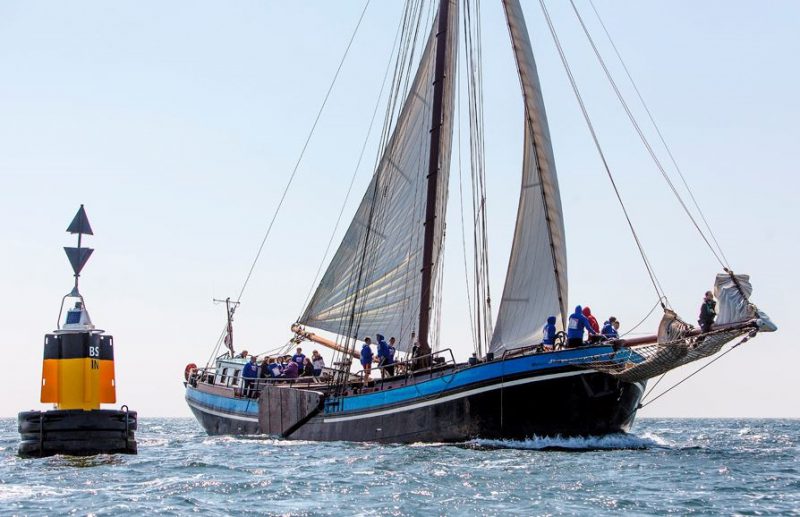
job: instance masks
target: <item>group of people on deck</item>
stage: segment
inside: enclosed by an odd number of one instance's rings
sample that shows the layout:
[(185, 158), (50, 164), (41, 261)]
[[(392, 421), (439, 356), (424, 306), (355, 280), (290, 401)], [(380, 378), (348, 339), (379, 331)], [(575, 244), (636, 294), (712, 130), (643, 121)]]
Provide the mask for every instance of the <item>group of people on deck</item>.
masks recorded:
[(377, 356), (378, 362), (378, 367), (383, 372), (382, 375), (390, 377), (394, 375), (395, 371), (395, 367), (396, 341), (395, 337), (390, 337), (388, 343), (382, 334), (376, 334), (377, 344), (377, 354), (374, 354), (371, 347), (372, 341), (370, 337), (365, 337), (363, 345), (360, 352), (360, 362), (364, 371), (364, 381), (370, 380), (373, 359)]
[[(569, 316), (566, 334), (566, 341), (565, 348), (576, 348), (584, 345), (606, 340), (619, 338), (619, 328), (620, 324), (616, 317), (610, 316), (604, 323), (601, 329), (590, 308), (579, 306), (575, 307), (575, 312)], [(707, 291), (704, 296), (698, 321), (701, 333), (711, 332), (716, 316), (716, 303), (712, 291)], [(557, 333), (555, 316), (550, 316), (543, 328), (543, 338), (542, 345), (546, 351), (551, 351), (555, 348)], [(584, 332), (588, 332), (589, 336), (588, 342), (584, 342)]]
[[(620, 324), (616, 317), (610, 316), (604, 323), (602, 329), (589, 307), (582, 307), (578, 305), (574, 313), (569, 316), (566, 334), (566, 348), (576, 348), (584, 345), (584, 333), (588, 331), (589, 337), (588, 344), (610, 339), (617, 339), (619, 335), (618, 330)], [(551, 351), (555, 349), (557, 333), (555, 316), (550, 316), (543, 328), (543, 346), (546, 351)]]
[[(298, 347), (294, 355), (275, 356), (273, 357), (265, 356), (259, 365), (257, 356), (249, 355), (249, 360), (242, 369), (242, 373), (244, 393), (248, 396), (254, 391), (252, 388), (258, 379), (295, 379), (301, 377), (320, 377), (325, 366), (324, 360), (317, 350), (312, 351), (312, 356), (308, 357), (302, 352), (302, 348)], [(248, 357), (247, 352), (243, 351), (243, 355), (239, 353), (239, 357)]]

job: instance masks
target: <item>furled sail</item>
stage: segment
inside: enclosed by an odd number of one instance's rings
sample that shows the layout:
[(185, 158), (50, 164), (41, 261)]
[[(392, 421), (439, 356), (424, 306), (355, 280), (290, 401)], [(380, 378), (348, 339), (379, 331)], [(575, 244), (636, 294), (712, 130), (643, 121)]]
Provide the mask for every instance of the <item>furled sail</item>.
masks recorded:
[[(379, 333), (397, 338), (399, 350), (408, 351), (411, 347), (410, 333), (416, 330), (420, 314), (421, 278), (428, 172), (431, 147), (432, 109), (438, 24), (434, 21), (433, 28), (425, 46), (416, 75), (386, 147), (367, 190), (337, 251), (300, 320), (302, 324), (346, 336), (361, 338)], [(435, 224), (432, 285), (436, 285), (441, 263), (452, 132), (453, 83), (447, 79), (444, 91), (438, 180), (440, 196), (435, 220), (430, 224)], [(449, 0), (451, 8), (449, 12), (444, 77), (455, 78), (457, 23), (457, 1)]]
[(546, 115), (536, 65), (521, 6), (518, 0), (504, 0), (503, 3), (520, 79), (525, 109), (525, 131), (522, 182), (516, 225), (505, 285), (490, 349), (494, 353), (539, 343), (543, 326), (548, 316), (556, 316), (558, 325), (563, 326), (567, 312), (567, 271), (564, 227), (558, 183)]

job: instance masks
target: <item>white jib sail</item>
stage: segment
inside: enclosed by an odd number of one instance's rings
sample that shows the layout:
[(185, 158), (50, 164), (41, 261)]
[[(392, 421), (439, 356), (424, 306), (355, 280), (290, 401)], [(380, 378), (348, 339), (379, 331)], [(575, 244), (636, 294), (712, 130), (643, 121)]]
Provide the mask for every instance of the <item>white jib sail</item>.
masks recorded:
[(525, 136), (521, 192), (512, 249), (502, 299), (489, 351), (496, 353), (539, 343), (542, 336), (542, 328), (549, 316), (555, 316), (559, 327), (563, 329), (564, 319), (567, 314), (567, 269), (565, 239), (562, 210), (553, 154), (538, 74), (522, 10), (518, 0), (504, 0), (503, 3), (519, 74), (525, 107)]

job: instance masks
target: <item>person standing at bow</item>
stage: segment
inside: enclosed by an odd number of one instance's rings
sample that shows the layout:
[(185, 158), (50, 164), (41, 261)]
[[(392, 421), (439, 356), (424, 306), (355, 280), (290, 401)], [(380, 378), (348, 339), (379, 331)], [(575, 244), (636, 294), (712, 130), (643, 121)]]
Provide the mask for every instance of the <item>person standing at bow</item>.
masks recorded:
[(715, 310), (716, 306), (716, 302), (711, 291), (707, 291), (705, 294), (702, 305), (701, 304), (700, 314), (698, 322), (703, 333), (706, 333), (710, 331), (717, 314)]

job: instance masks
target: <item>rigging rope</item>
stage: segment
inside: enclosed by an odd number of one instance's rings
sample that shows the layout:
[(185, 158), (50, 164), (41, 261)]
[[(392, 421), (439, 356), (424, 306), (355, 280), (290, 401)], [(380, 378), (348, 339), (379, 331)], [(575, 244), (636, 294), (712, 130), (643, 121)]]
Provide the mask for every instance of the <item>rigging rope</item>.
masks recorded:
[(459, 189), (460, 216), (463, 259), (466, 290), (468, 315), (473, 346), (476, 356), (480, 356), (480, 350), (477, 338), (475, 332), (475, 325), (472, 311), (471, 292), (470, 284), (465, 231), (463, 191), (461, 135), (461, 109), (460, 74), (457, 74), (456, 81), (457, 82), (456, 91), (457, 98), (456, 103), (456, 117), (457, 141)]
[(747, 335), (738, 342), (730, 347), (728, 350), (718, 355), (696, 370), (648, 402), (640, 403), (637, 409), (641, 409), (654, 402), (682, 384), (715, 362), (734, 350), (734, 349), (748, 341), (751, 336)]
[(343, 55), (327, 90), (325, 96), (295, 164), (275, 210), (250, 268), (236, 300), (239, 303), (251, 278), (279, 212), (280, 211), (306, 151), (319, 121), (345, 61), (371, 0), (366, 0), (357, 23), (351, 35)]
[(642, 142), (662, 176), (665, 180), (681, 206), (714, 256), (723, 268), (727, 271), (727, 267), (702, 230), (658, 158), (655, 152), (635, 118), (630, 108), (621, 93), (585, 24), (573, 0), (569, 0), (572, 8), (594, 53), (617, 97)]
[(730, 263), (727, 258), (702, 210), (699, 205), (674, 156), (671, 149), (662, 133), (662, 132), (630, 72), (595, 5), (593, 0), (588, 0), (605, 34), (637, 95), (645, 111), (679, 176), (701, 218), (720, 254), (729, 268)]
[(667, 300), (651, 264), (647, 257), (642, 244), (634, 227), (615, 181), (593, 125), (589, 116), (588, 111), (576, 82), (557, 34), (544, 0), (538, 0), (543, 12), (550, 32), (580, 108), (606, 172), (625, 217), (650, 279), (659, 300)]

